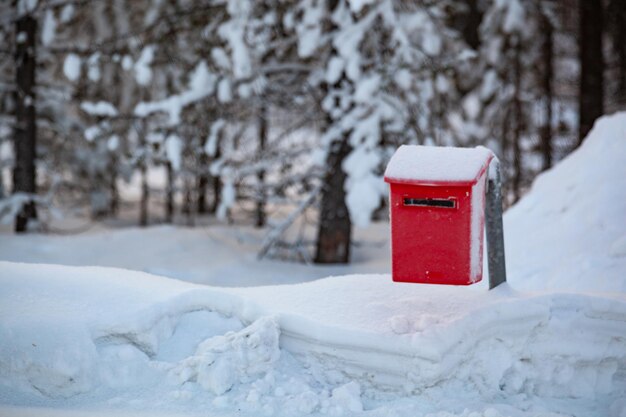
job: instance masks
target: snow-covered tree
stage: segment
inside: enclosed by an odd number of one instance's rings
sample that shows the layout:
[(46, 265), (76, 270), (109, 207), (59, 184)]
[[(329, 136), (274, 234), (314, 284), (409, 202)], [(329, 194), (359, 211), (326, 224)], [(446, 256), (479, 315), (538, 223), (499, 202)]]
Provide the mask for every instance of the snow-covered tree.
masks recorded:
[(382, 168), (389, 154), (389, 146), (394, 147), (400, 143), (421, 142), (444, 142), (441, 126), (441, 115), (436, 105), (443, 102), (447, 93), (446, 61), (458, 51), (454, 38), (442, 30), (441, 9), (436, 5), (426, 5), (389, 1), (348, 2), (342, 0), (331, 2), (301, 2), (302, 18), (297, 25), (299, 56), (304, 59), (314, 55), (321, 60), (320, 68), (309, 77), (309, 83), (321, 91), (320, 104), (324, 117), (321, 140), (321, 202), (315, 261), (322, 263), (349, 262), (352, 225), (367, 226), (386, 191), (381, 178)]
[[(162, 220), (175, 223), (182, 212), (190, 225), (198, 214), (268, 228), (260, 254), (280, 255), (283, 247), (302, 260), (329, 263), (349, 262), (353, 227), (366, 227), (377, 212), (384, 213), (386, 189), (381, 177), (388, 158), (399, 145), (406, 143), (447, 146), (489, 146), (501, 156), (510, 203), (521, 195), (536, 173), (547, 168), (571, 149), (572, 131), (577, 125), (575, 83), (568, 80), (579, 75), (571, 53), (576, 37), (562, 13), (571, 5), (549, 0), (453, 0), (416, 2), (400, 0), (151, 0), (67, 1), (24, 0), (0, 4), (3, 17), (2, 36), (10, 41), (0, 54), (21, 59), (0, 61), (1, 93), (0, 143), (15, 137), (15, 152), (0, 152), (0, 164), (15, 167), (14, 189), (17, 193), (10, 203), (0, 186), (0, 213), (22, 214), (20, 229), (34, 213), (32, 201), (75, 200), (95, 217), (114, 215), (120, 206), (119, 183), (140, 177), (139, 223), (147, 226), (151, 207), (162, 203)], [(159, 190), (148, 187), (148, 173), (158, 170), (164, 173), (165, 183)], [(36, 63), (35, 86), (27, 87), (31, 52)], [(30, 18), (36, 25), (18, 29)], [(37, 184), (42, 198), (34, 197)], [(622, 0), (611, 0), (612, 9)], [(614, 23), (613, 35), (621, 33)]]
[[(503, 163), (506, 194), (513, 202), (518, 199), (534, 174), (539, 170), (550, 166), (552, 157), (553, 99), (551, 83), (553, 65), (551, 55), (552, 36), (549, 31), (554, 28), (552, 11), (547, 1), (511, 1), (493, 0), (484, 11), (484, 17), (480, 26), (480, 46), (475, 54), (468, 56), (467, 61), (457, 67), (460, 84), (459, 107), (451, 112), (449, 119), (455, 135), (459, 138), (460, 143), (474, 146), (480, 144), (486, 145), (495, 150)], [(538, 158), (533, 155), (534, 150), (540, 150), (542, 162), (535, 162)]]

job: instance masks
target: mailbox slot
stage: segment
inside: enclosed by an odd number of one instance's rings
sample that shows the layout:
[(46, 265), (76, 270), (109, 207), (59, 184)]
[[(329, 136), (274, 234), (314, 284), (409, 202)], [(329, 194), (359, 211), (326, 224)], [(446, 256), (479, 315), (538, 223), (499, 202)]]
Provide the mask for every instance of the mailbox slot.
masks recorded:
[(450, 208), (452, 209), (456, 208), (456, 200), (452, 199), (440, 199), (418, 198), (410, 198), (404, 197), (403, 202), (404, 206), (430, 207), (445, 208)]

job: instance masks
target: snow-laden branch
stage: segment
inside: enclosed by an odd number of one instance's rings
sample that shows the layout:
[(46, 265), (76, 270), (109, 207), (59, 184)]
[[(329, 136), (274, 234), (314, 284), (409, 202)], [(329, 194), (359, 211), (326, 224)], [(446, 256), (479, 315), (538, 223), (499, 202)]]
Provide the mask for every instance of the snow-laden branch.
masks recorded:
[(188, 90), (179, 94), (173, 95), (163, 100), (151, 102), (141, 102), (135, 107), (134, 114), (140, 117), (145, 117), (153, 113), (162, 112), (169, 114), (169, 124), (173, 126), (180, 122), (180, 114), (185, 107), (193, 103), (201, 100), (214, 93), (218, 79), (216, 75), (210, 72), (205, 61), (201, 61), (196, 67), (191, 76)]

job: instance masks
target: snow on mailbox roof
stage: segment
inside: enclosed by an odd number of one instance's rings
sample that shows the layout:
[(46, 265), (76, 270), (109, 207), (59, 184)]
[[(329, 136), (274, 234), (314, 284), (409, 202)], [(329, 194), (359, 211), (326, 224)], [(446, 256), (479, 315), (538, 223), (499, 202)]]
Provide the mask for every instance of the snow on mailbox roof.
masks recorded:
[(470, 184), (476, 181), (485, 169), (494, 155), (489, 149), (483, 147), (469, 148), (422, 146), (409, 145), (402, 145), (394, 154), (387, 166), (384, 176), (387, 182), (415, 183), (436, 185), (444, 183), (454, 183), (460, 185)]

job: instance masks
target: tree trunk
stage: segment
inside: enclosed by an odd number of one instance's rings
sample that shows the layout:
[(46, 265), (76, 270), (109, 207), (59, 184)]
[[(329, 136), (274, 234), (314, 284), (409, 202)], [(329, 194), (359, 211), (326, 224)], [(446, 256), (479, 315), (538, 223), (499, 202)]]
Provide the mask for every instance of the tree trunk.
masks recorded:
[(603, 114), (603, 73), (604, 69), (602, 36), (603, 24), (603, 17), (602, 0), (579, 0), (579, 52), (581, 73), (580, 78), (579, 107), (579, 145), (591, 129), (595, 120)]
[(626, 0), (610, 0), (607, 14), (612, 21), (611, 30), (613, 51), (617, 58), (618, 83), (617, 86), (618, 89), (616, 97), (617, 104), (623, 109), (626, 108)]
[(147, 164), (145, 158), (141, 162), (140, 168), (141, 182), (141, 188), (140, 211), (140, 215), (139, 222), (140, 226), (144, 227), (148, 225), (148, 211), (149, 189), (147, 181)]
[(510, 206), (510, 185), (511, 159), (510, 155), (511, 127), (512, 111), (507, 108), (504, 115), (500, 135), (501, 157), (504, 162), (501, 166), (502, 167), (501, 171), (502, 177), (501, 181), (502, 185), (502, 191), (503, 201), (506, 208)]
[(523, 113), (521, 98), (521, 79), (522, 75), (521, 62), (521, 47), (518, 39), (515, 47), (514, 66), (514, 94), (513, 99), (514, 125), (512, 142), (513, 152), (513, 166), (514, 172), (512, 182), (512, 189), (514, 196), (514, 202), (518, 201), (520, 197), (520, 193), (522, 173), (522, 164), (521, 141), (524, 128)]
[(206, 214), (208, 210), (207, 211), (206, 196), (206, 190), (208, 186), (209, 182), (209, 178), (206, 172), (207, 170), (208, 159), (206, 154), (203, 151), (199, 158), (199, 163), (197, 179), (196, 183), (197, 193), (197, 214)]
[(468, 9), (467, 13), (464, 17), (464, 23), (462, 31), (463, 37), (470, 47), (471, 47), (475, 50), (478, 50), (480, 43), (479, 29), (482, 18), (482, 13), (478, 7), (478, 0), (467, 0), (466, 3)]
[[(256, 211), (256, 228), (264, 227), (266, 223), (266, 197), (264, 188), (265, 184), (265, 170), (260, 170), (257, 175), (258, 179), (258, 191)], [(259, 155), (262, 156), (266, 146), (268, 130), (268, 116), (266, 107), (262, 106), (260, 110), (258, 118), (259, 128), (258, 136), (259, 142)]]
[(170, 162), (166, 162), (167, 181), (166, 186), (166, 205), (165, 222), (169, 224), (173, 223), (174, 211), (174, 175), (173, 168)]
[[(15, 56), (16, 70), (16, 92), (15, 96), (16, 110), (16, 120), (14, 132), (15, 165), (13, 171), (13, 193), (21, 193), (36, 194), (36, 116), (34, 87), (36, 66), (35, 53), (37, 30), (37, 21), (31, 16), (27, 14), (18, 18), (16, 25), (16, 39), (17, 39)], [(32, 200), (23, 206), (15, 221), (15, 231), (19, 233), (27, 231), (29, 221), (36, 218), (36, 211), (35, 204)]]
[[(330, 143), (326, 161), (326, 170), (323, 180), (321, 203), (319, 215), (316, 251), (314, 262), (320, 264), (326, 264), (349, 263), (350, 257), (351, 235), (351, 221), (345, 199), (345, 183), (347, 175), (342, 166), (343, 162), (350, 152), (349, 133), (345, 132), (342, 137)], [(351, 84), (344, 74), (333, 86), (325, 82), (322, 87), (326, 96), (333, 89), (340, 89), (344, 81)], [(329, 0), (326, 6), (329, 14), (334, 13), (341, 4), (336, 0)], [(326, 128), (329, 128), (339, 120), (335, 117), (331, 116), (331, 112), (327, 110), (326, 119)], [(331, 56), (339, 56), (338, 51), (332, 50)], [(333, 31), (334, 22), (326, 30)], [(351, 109), (342, 109), (344, 115)]]
[(118, 164), (116, 155), (111, 155), (110, 166), (110, 177), (109, 190), (110, 194), (109, 207), (109, 214), (112, 216), (116, 216), (118, 212), (119, 206), (119, 192), (117, 186), (117, 176)]
[(4, 184), (4, 176), (2, 167), (0, 165), (0, 199), (4, 199), (6, 197), (5, 193)]
[(552, 90), (553, 68), (554, 53), (553, 40), (553, 27), (548, 16), (544, 15), (542, 17), (543, 34), (542, 55), (544, 66), (541, 83), (544, 101), (543, 100), (544, 107), (543, 111), (544, 115), (544, 123), (541, 129), (541, 143), (542, 165), (542, 170), (548, 170), (552, 165), (552, 110), (553, 94)]
[(194, 225), (193, 200), (193, 189), (192, 182), (185, 179), (184, 184), (184, 193), (183, 206), (183, 210), (182, 210), (186, 217), (187, 226), (190, 227)]
[[(216, 214), (220, 203), (222, 186), (219, 176), (212, 176), (211, 180), (212, 182), (213, 197), (213, 201), (210, 210), (210, 214)], [(218, 142), (216, 148), (214, 159), (217, 160), (221, 157), (221, 141), (218, 137)]]
[(626, 108), (626, 0), (619, 0), (618, 5), (619, 3), (618, 10), (619, 10), (618, 23), (616, 28), (615, 41), (616, 47), (620, 49), (618, 51), (619, 67), (619, 76), (618, 90), (619, 88), (617, 99), (622, 109)]
[(324, 178), (324, 186), (322, 190), (322, 196), (316, 252), (315, 263), (348, 263), (350, 258), (351, 230), (351, 223), (348, 210), (345, 201), (345, 193), (344, 186), (347, 175), (342, 168), (342, 163), (351, 150), (349, 145), (347, 135), (341, 141), (333, 143), (330, 148), (326, 165), (328, 170)]

